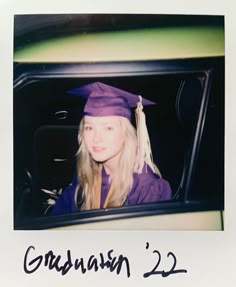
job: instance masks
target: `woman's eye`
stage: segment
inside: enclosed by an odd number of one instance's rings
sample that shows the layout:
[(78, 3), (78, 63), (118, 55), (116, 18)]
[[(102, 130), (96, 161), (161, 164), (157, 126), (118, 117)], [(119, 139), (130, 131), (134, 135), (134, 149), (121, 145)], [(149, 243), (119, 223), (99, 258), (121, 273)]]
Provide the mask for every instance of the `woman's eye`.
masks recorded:
[(85, 126), (84, 129), (86, 131), (91, 131), (92, 129), (92, 127), (90, 126)]
[(112, 126), (108, 126), (107, 125), (106, 130), (109, 131), (113, 130), (113, 127)]

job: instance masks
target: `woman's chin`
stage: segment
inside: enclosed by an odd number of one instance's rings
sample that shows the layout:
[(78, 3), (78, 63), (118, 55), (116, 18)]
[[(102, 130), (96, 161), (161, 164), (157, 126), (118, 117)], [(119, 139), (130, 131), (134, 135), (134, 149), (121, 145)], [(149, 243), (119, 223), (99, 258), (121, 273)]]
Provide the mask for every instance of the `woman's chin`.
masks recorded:
[(99, 162), (97, 163), (102, 163), (106, 161), (107, 159), (107, 157), (103, 155), (99, 154), (101, 155), (97, 154), (91, 154), (92, 157), (94, 161)]

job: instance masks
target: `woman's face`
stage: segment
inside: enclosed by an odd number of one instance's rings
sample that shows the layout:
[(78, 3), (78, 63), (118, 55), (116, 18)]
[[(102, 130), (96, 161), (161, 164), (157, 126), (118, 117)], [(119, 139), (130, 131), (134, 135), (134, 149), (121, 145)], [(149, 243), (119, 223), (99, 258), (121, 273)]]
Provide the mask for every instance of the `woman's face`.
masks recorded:
[(84, 124), (83, 137), (85, 145), (94, 160), (98, 162), (102, 162), (106, 164), (112, 168), (116, 164), (119, 157), (121, 153), (124, 143), (124, 131), (122, 127), (121, 120), (119, 116), (112, 116), (98, 117), (84, 116)]

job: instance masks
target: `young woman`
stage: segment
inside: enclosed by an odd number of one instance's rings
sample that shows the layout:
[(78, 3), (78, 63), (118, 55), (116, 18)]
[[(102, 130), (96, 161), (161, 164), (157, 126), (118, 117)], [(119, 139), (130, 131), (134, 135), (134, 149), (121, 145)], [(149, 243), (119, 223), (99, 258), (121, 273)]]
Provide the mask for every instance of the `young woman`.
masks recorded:
[[(144, 105), (154, 104), (154, 103), (135, 95), (119, 89), (99, 82), (95, 82), (70, 91), (70, 92), (87, 98), (83, 117), (80, 124), (78, 136), (79, 149), (77, 155), (77, 175), (57, 200), (51, 211), (51, 214), (60, 214), (73, 212), (79, 210), (85, 210), (123, 206), (162, 201), (167, 200), (171, 198), (171, 189), (169, 183), (161, 178), (161, 174), (152, 160), (151, 149), (145, 122), (145, 117), (142, 109)], [(137, 132), (130, 121), (131, 113), (130, 109), (136, 105), (136, 116)]]

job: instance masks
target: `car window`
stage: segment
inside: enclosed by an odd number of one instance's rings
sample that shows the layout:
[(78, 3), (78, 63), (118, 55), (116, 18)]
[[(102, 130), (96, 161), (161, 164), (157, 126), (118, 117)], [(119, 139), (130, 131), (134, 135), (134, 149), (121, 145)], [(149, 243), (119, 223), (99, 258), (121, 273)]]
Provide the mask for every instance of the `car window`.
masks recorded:
[[(148, 213), (152, 212), (170, 212), (172, 203), (172, 212), (180, 202), (186, 206), (186, 202), (208, 202), (208, 209), (214, 203), (222, 206), (223, 202), (223, 86), (223, 58), (207, 60), (198, 59), (191, 62), (187, 61), (178, 62), (174, 61), (168, 61), (125, 63), (121, 71), (121, 63), (113, 64), (113, 71), (109, 70), (109, 76), (105, 75), (106, 65), (100, 66), (101, 74), (84, 77), (80, 72), (80, 65), (77, 65), (78, 72), (71, 75), (71, 64), (65, 65), (61, 71), (62, 75), (58, 76), (59, 65), (44, 65), (44, 74), (38, 64), (23, 64), (15, 70), (24, 68), (28, 75), (23, 81), (16, 76), (14, 98), (14, 173), (15, 223), (23, 226), (32, 219), (44, 217), (49, 207), (47, 203), (54, 198), (51, 192), (61, 193), (72, 180), (76, 166), (75, 159), (78, 148), (77, 138), (78, 128), (84, 104), (84, 100), (66, 92), (70, 89), (96, 80), (141, 94), (157, 104), (153, 106), (145, 107), (145, 111), (154, 160), (160, 169), (162, 175), (170, 184), (172, 191), (171, 201), (154, 204), (147, 204), (137, 207), (134, 213), (131, 207), (114, 208), (109, 211), (103, 210), (80, 212), (77, 219), (84, 216), (91, 219), (109, 213), (123, 216), (126, 212), (135, 216), (140, 212)], [(87, 64), (88, 71), (92, 70), (92, 64)], [(53, 225), (63, 223), (54, 221)], [(132, 72), (127, 74), (127, 68)], [(218, 125), (216, 130), (215, 121)]]

